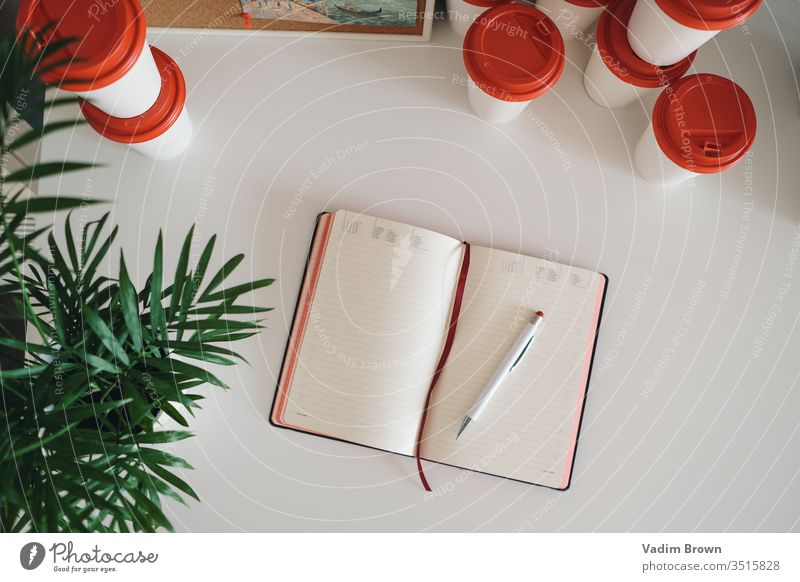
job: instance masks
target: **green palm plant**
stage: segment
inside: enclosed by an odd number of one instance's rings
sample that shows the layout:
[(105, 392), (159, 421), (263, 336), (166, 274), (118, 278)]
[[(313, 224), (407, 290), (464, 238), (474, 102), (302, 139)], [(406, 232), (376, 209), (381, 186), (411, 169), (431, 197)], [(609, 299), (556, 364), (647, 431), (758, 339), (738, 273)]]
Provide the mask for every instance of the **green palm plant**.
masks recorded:
[[(198, 498), (193, 488), (176, 473), (191, 466), (166, 450), (168, 444), (193, 436), (187, 422), (203, 397), (198, 390), (207, 383), (225, 388), (225, 383), (207, 369), (208, 364), (230, 366), (242, 359), (228, 345), (256, 334), (261, 327), (258, 317), (269, 310), (240, 302), (245, 294), (272, 284), (272, 278), (227, 286), (227, 280), (245, 256), (233, 256), (212, 276), (207, 272), (214, 253), (215, 237), (211, 237), (194, 265), (190, 265), (193, 229), (186, 235), (174, 274), (164, 272), (162, 235), (155, 244), (152, 272), (140, 288), (133, 284), (121, 252), (116, 278), (101, 274), (119, 229), (108, 226), (108, 213), (73, 232), (71, 216), (64, 221), (65, 242), (60, 246), (48, 227), (24, 234), (17, 233), (26, 215), (74, 208), (83, 201), (61, 197), (22, 198), (23, 186), (32, 179), (84, 168), (87, 164), (45, 161), (7, 175), (0, 187), (0, 292), (5, 298), (5, 317), (0, 322), (0, 488), (0, 531), (149, 531), (173, 529), (161, 503), (164, 496), (185, 502), (185, 497)], [(71, 122), (57, 122), (7, 138), (18, 122), (36, 113), (33, 107), (20, 115), (14, 112), (15, 101), (53, 46), (42, 51), (13, 39), (0, 41), (3, 154), (52, 132), (75, 125)], [(18, 337), (1, 322), (24, 319), (35, 338)], [(163, 413), (183, 428), (168, 430), (160, 426)], [(48, 100), (39, 107), (47, 109), (73, 100)]]

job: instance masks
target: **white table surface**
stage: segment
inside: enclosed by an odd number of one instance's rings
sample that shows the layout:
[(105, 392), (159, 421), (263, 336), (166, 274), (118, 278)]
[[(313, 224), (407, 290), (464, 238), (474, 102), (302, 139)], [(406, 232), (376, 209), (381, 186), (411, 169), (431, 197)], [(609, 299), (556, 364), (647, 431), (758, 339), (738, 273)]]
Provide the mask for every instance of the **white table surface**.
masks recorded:
[[(763, 6), (745, 29), (727, 30), (699, 52), (695, 69), (729, 76), (749, 91), (758, 112), (758, 133), (751, 160), (723, 175), (699, 178), (693, 187), (667, 191), (633, 177), (631, 155), (654, 99), (612, 112), (596, 106), (583, 91), (581, 72), (590, 52), (579, 41), (568, 43), (568, 64), (556, 89), (536, 101), (524, 118), (496, 128), (469, 114), (459, 40), (440, 22), (430, 44), (151, 32), (152, 43), (178, 58), (189, 86), (189, 106), (196, 133), (192, 147), (181, 159), (156, 164), (119, 145), (101, 141), (87, 126), (46, 141), (42, 158), (95, 159), (106, 167), (44, 183), (41, 189), (113, 200), (113, 220), (121, 226), (120, 243), (140, 284), (149, 272), (156, 232), (165, 229), (168, 269), (192, 221), (203, 239), (217, 232), (225, 258), (244, 251), (248, 256), (238, 278), (275, 276), (279, 283), (255, 295), (256, 304), (276, 306), (261, 337), (237, 346), (252, 364), (221, 372), (234, 388), (227, 392), (207, 387), (205, 406), (191, 425), (197, 436), (172, 448), (196, 467), (185, 475), (203, 500), (184, 506), (169, 502), (167, 511), (180, 531), (286, 530), (777, 531), (800, 530), (800, 256), (800, 109), (796, 73), (800, 64), (800, 4), (774, 1)], [(438, 230), (477, 243), (549, 257), (607, 273), (610, 283), (572, 483), (567, 493), (437, 466), (427, 468), (436, 495), (424, 494), (411, 459), (274, 428), (266, 422), (316, 214), (345, 206)]]

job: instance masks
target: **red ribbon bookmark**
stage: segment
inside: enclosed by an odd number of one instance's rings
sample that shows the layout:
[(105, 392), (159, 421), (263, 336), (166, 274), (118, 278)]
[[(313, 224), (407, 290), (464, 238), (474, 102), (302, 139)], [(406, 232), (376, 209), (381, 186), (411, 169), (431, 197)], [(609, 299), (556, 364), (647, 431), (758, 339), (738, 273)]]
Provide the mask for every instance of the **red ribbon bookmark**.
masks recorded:
[(432, 378), (430, 386), (426, 396), (425, 404), (421, 418), (415, 445), (415, 455), (419, 477), (425, 490), (430, 492), (432, 490), (425, 476), (421, 461), (421, 448), (425, 424), (433, 391), (437, 383), (443, 369), (446, 364), (453, 342), (458, 322), (470, 260), (470, 243), (464, 242), (465, 248), (460, 272), (456, 290), (446, 340), (439, 360)]

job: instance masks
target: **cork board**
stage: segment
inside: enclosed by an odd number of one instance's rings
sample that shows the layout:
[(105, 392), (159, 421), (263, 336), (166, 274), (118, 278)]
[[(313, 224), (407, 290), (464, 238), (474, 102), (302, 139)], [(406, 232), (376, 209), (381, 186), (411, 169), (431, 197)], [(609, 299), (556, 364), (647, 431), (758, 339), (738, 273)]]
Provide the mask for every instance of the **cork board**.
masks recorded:
[[(368, 38), (381, 36), (409, 40), (429, 40), (434, 0), (417, 0), (415, 13), (416, 17), (416, 24), (396, 26), (373, 24), (353, 24), (336, 22), (322, 15), (314, 21), (295, 20), (288, 16), (276, 19), (260, 18), (251, 18), (249, 30), (246, 21), (240, 0), (192, 0), (188, 3), (171, 0), (141, 0), (148, 27), (191, 29), (202, 29), (209, 32), (217, 31), (273, 31), (318, 32), (336, 35), (345, 34)], [(291, 4), (295, 11), (305, 11), (302, 0), (291, 2), (283, 1), (285, 5)], [(348, 0), (336, 1), (336, 4), (349, 4)], [(373, 0), (375, 6), (380, 6), (380, 0)], [(281, 0), (270, 0), (275, 1), (280, 5)]]

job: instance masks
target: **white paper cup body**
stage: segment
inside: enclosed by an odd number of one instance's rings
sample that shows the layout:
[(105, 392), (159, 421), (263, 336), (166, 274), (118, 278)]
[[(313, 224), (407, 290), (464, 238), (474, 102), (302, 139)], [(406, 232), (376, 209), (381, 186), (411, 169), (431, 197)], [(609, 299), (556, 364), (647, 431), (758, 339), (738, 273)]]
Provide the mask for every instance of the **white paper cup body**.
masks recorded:
[(596, 44), (584, 72), (584, 87), (590, 98), (598, 104), (608, 108), (617, 108), (626, 106), (638, 100), (648, 92), (652, 90), (651, 88), (637, 86), (627, 82), (614, 73), (600, 55), (599, 49)]
[(150, 109), (157, 99), (161, 89), (161, 77), (152, 55), (149, 44), (145, 41), (139, 56), (133, 66), (123, 77), (104, 87), (94, 90), (76, 93), (106, 113), (116, 118), (129, 118), (137, 116)]
[(477, 6), (461, 0), (446, 0), (446, 7), (449, 21), (453, 30), (462, 37), (464, 37), (472, 23), (482, 14), (490, 8), (486, 6)]
[(549, 16), (556, 25), (565, 40), (582, 35), (590, 28), (603, 12), (603, 7), (588, 7), (575, 5), (565, 0), (536, 0), (536, 7)]
[(470, 105), (474, 113), (479, 117), (491, 123), (502, 123), (510, 121), (517, 117), (526, 108), (530, 101), (507, 101), (494, 97), (483, 90), (470, 78), (468, 80), (468, 97)]
[(637, 170), (641, 177), (650, 182), (663, 184), (669, 186), (679, 184), (699, 175), (699, 174), (685, 168), (672, 161), (663, 151), (657, 143), (653, 127), (652, 121), (641, 137), (635, 149), (634, 160)]
[(185, 106), (179, 116), (173, 124), (162, 134), (148, 141), (130, 144), (133, 149), (146, 156), (156, 160), (166, 160), (174, 158), (183, 152), (188, 146), (191, 140), (193, 131), (191, 120)]
[(628, 40), (633, 51), (642, 59), (649, 63), (661, 66), (672, 65), (684, 59), (717, 34), (718, 30), (702, 30), (689, 27), (674, 20), (661, 9), (655, 0), (637, 0), (628, 25)]

